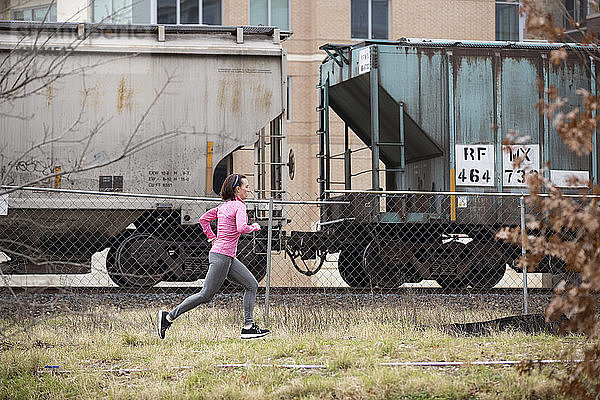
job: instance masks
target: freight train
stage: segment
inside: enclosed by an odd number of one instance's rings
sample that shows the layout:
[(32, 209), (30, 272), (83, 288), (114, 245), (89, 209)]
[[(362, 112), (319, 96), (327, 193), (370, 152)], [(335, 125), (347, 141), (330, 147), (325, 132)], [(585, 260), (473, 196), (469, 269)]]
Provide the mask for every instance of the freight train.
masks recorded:
[[(206, 272), (208, 246), (196, 224), (210, 202), (194, 202), (180, 196), (206, 196), (218, 203), (215, 193), (226, 175), (242, 166), (233, 165), (233, 154), (243, 146), (254, 146), (254, 186), (261, 198), (283, 199), (287, 188), (285, 168), (293, 167), (293, 158), (286, 159), (286, 56), (281, 44), (291, 33), (268, 27), (139, 26), (0, 22), (0, 49), (6, 81), (19, 83), (23, 64), (43, 83), (38, 90), (23, 96), (35, 83), (35, 78), (1, 104), (0, 179), (5, 188), (34, 185), (63, 191), (15, 191), (2, 198), (6, 215), (0, 215), (0, 249), (11, 259), (0, 264), (3, 273), (89, 273), (91, 254), (109, 248), (106, 263), (109, 275), (118, 286), (151, 286), (161, 281), (184, 281), (202, 278)], [(552, 85), (576, 105), (578, 87), (597, 93), (592, 78), (596, 64), (577, 46), (563, 45), (570, 54), (566, 64), (556, 67), (549, 62), (550, 52), (562, 45), (492, 42), (406, 40), (370, 41), (349, 45), (329, 44), (322, 46), (325, 59), (319, 69), (318, 91), (320, 216), (318, 231), (285, 231), (289, 220), (283, 204), (275, 212), (273, 249), (285, 250), (298, 270), (307, 275), (315, 274), (329, 254), (338, 253), (338, 272), (349, 286), (395, 287), (405, 283), (435, 278), (442, 287), (493, 287), (520, 250), (492, 240), (497, 227), (518, 223), (518, 200), (470, 195), (458, 196), (459, 192), (523, 192), (523, 171), (513, 171), (501, 143), (512, 129), (528, 135), (530, 140), (513, 151), (527, 155), (527, 171), (540, 171), (559, 181), (569, 173), (596, 182), (598, 163), (596, 146), (591, 157), (578, 157), (568, 152), (549, 122), (532, 107)], [(333, 191), (330, 116), (332, 110), (346, 123), (343, 188), (341, 196)], [(265, 276), (267, 237), (266, 229), (241, 241), (240, 257), (253, 257), (248, 264), (259, 281)], [(371, 155), (371, 186), (366, 188), (355, 187), (350, 131), (368, 147)], [(121, 196), (102, 203), (94, 192), (146, 193), (157, 197), (134, 201)], [(260, 204), (248, 203), (249, 218), (266, 224), (267, 215)], [(433, 197), (412, 195), (415, 190), (457, 192), (457, 196)], [(384, 207), (377, 193), (352, 189), (387, 190)], [(91, 191), (89, 197), (73, 196), (66, 189)], [(312, 259), (316, 268), (300, 269), (298, 263)], [(551, 273), (561, 267), (548, 262)], [(385, 174), (385, 188), (378, 180)]]

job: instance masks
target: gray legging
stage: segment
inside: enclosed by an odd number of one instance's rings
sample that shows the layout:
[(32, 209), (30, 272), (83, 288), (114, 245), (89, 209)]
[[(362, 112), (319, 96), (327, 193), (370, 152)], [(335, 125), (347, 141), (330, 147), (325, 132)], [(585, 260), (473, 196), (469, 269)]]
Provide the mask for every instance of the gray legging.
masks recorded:
[(187, 298), (178, 306), (169, 313), (172, 320), (201, 304), (209, 302), (220, 288), (227, 276), (228, 277), (243, 285), (245, 291), (243, 300), (244, 312), (244, 325), (253, 324), (253, 312), (258, 285), (258, 282), (245, 265), (235, 258), (217, 253), (209, 252), (209, 268), (202, 288), (199, 293), (192, 295)]

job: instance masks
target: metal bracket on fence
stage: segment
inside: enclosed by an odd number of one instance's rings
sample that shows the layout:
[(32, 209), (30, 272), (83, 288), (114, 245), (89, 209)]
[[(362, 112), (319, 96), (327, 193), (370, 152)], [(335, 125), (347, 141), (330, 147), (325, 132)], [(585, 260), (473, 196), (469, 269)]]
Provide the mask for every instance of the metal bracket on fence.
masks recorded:
[(337, 223), (354, 220), (357, 218), (351, 217), (347, 218), (343, 218), (330, 221), (321, 222), (317, 222), (317, 225), (320, 226), (324, 226), (332, 224)]
[(257, 244), (267, 240), (266, 238), (259, 238), (256, 232), (253, 232), (252, 237), (254, 254), (259, 255), (264, 255), (268, 254), (268, 250), (265, 250), (265, 252), (257, 251), (257, 249), (263, 248)]
[(270, 197), (269, 200), (268, 228), (267, 256), (267, 262), (265, 296), (265, 323), (268, 328), (269, 325), (269, 297), (270, 285), (271, 263), (272, 234), (273, 220), (273, 197)]
[[(521, 247), (521, 255), (524, 257), (526, 253), (526, 249), (525, 245), (526, 243), (525, 238), (526, 233), (525, 218), (525, 212), (524, 197), (525, 196), (521, 195), (520, 200), (520, 211), (521, 233), (521, 240), (522, 238)], [(523, 269), (523, 291), (524, 313), (525, 315), (528, 314), (528, 301), (527, 278), (527, 266), (525, 265)]]

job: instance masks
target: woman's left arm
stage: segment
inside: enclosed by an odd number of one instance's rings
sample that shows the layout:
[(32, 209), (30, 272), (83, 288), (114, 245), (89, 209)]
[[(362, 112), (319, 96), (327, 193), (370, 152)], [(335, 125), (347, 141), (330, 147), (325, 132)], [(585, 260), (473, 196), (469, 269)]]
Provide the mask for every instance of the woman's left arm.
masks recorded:
[(216, 220), (218, 211), (218, 207), (209, 210), (200, 217), (199, 222), (205, 234), (210, 241), (216, 237), (210, 226), (210, 221)]

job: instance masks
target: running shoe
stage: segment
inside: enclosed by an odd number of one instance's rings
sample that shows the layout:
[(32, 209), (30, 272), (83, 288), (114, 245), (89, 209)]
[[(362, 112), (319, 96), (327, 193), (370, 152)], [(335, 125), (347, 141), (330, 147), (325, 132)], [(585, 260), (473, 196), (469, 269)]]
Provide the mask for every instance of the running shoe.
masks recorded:
[(247, 329), (243, 328), (241, 332), (241, 339), (250, 339), (257, 338), (265, 336), (269, 334), (269, 330), (260, 328), (255, 324), (253, 323), (251, 327)]

